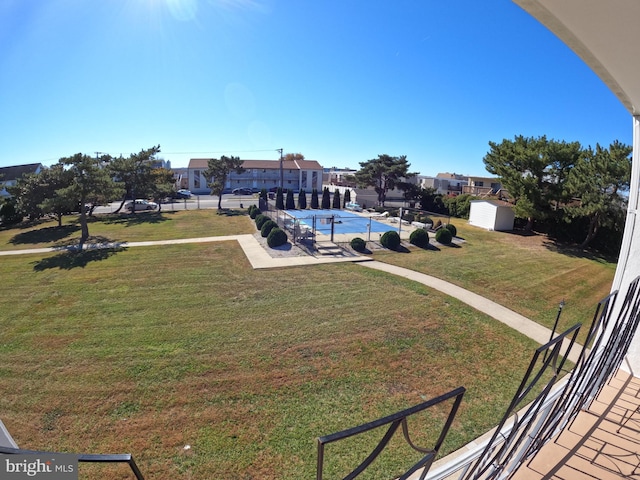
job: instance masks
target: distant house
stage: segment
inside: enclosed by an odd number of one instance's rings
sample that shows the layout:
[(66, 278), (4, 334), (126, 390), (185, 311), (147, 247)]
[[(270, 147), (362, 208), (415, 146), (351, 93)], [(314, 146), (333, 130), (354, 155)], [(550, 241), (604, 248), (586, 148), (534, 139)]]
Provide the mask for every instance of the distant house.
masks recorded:
[(424, 176), (418, 176), (418, 183), (421, 188), (432, 188), (439, 194), (449, 196), (455, 196), (462, 193), (463, 186), (467, 185), (468, 181), (468, 177), (458, 174), (445, 172), (447, 173), (438, 173), (436, 177)]
[[(322, 187), (323, 168), (317, 161), (309, 160), (288, 160), (282, 161), (282, 169), (280, 160), (243, 160), (242, 165), (245, 170), (242, 174), (231, 172), (225, 186), (225, 191), (231, 191), (236, 188), (249, 188), (256, 192), (265, 189), (269, 190), (280, 186), (281, 178), (283, 188), (298, 191), (303, 188), (306, 192), (311, 192), (314, 188), (320, 191)], [(209, 179), (204, 178), (204, 173), (208, 167), (208, 159), (191, 159), (188, 168), (188, 189), (197, 194), (210, 194), (210, 189), (208, 185)]]
[(498, 178), (490, 177), (473, 177), (469, 176), (468, 178), (467, 185), (462, 187), (462, 193), (464, 193), (482, 197), (490, 195), (496, 195), (501, 190), (502, 186)]
[(0, 196), (7, 197), (11, 196), (7, 190), (7, 187), (14, 186), (23, 175), (35, 173), (36, 174), (41, 172), (43, 167), (42, 163), (29, 164), (6, 167), (0, 167)]
[(493, 231), (506, 231), (513, 230), (515, 218), (512, 204), (505, 202), (494, 200), (472, 200), (470, 204), (469, 224), (478, 227)]
[(357, 183), (353, 182), (349, 182), (347, 178), (354, 175), (358, 171), (348, 168), (342, 168), (333, 167), (329, 168), (323, 168), (323, 179), (322, 181), (324, 185), (330, 185), (350, 187), (355, 187)]

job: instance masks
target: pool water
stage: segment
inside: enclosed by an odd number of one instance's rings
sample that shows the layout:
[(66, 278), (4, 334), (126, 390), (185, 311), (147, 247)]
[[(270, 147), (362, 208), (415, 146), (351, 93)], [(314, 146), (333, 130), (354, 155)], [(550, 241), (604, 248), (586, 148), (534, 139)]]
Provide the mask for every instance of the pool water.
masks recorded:
[(287, 214), (297, 219), (301, 223), (313, 229), (315, 219), (315, 227), (317, 232), (329, 235), (331, 232), (331, 217), (334, 217), (334, 234), (365, 234), (369, 231), (373, 233), (382, 233), (393, 230), (397, 230), (397, 226), (387, 224), (362, 216), (349, 212), (341, 210), (319, 210), (286, 210)]

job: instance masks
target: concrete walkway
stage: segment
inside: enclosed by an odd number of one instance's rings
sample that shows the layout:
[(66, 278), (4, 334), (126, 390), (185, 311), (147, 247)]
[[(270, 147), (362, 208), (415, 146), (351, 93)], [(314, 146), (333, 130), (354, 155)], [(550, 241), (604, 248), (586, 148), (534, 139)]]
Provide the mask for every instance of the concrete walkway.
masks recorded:
[[(252, 234), (208, 237), (155, 241), (133, 242), (117, 242), (102, 244), (87, 244), (84, 249), (107, 248), (125, 248), (193, 243), (204, 243), (237, 240), (254, 269), (278, 268), (344, 262), (356, 262), (365, 267), (372, 268), (415, 281), (455, 298), (520, 332), (542, 345), (546, 344), (552, 335), (550, 330), (505, 307), (467, 290), (440, 279), (404, 268), (383, 263), (364, 256), (349, 256), (333, 255), (314, 256), (310, 255), (298, 256), (272, 257)], [(0, 251), (0, 256), (59, 252), (71, 250), (71, 247), (60, 247), (5, 251)], [(577, 359), (578, 349), (574, 348), (569, 357), (574, 363)]]

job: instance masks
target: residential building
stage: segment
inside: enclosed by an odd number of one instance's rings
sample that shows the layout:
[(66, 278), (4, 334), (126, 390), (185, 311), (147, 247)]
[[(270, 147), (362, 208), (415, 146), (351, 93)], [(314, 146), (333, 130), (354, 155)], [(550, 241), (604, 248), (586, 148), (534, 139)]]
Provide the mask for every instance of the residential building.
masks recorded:
[(501, 190), (502, 186), (498, 178), (492, 177), (476, 177), (468, 176), (467, 185), (462, 187), (462, 193), (465, 193), (482, 197), (484, 196), (495, 195)]
[(330, 168), (324, 168), (322, 181), (324, 185), (330, 185), (350, 187), (356, 187), (355, 182), (348, 182), (346, 177), (354, 175), (357, 171), (353, 169), (347, 168), (342, 168), (332, 167)]
[[(225, 191), (231, 191), (236, 188), (250, 188), (254, 191), (267, 190), (281, 186), (298, 192), (301, 188), (310, 193), (314, 188), (321, 191), (322, 185), (323, 168), (316, 160), (253, 160), (243, 160), (242, 165), (244, 172), (239, 174), (234, 171), (230, 173), (225, 186)], [(208, 186), (209, 179), (205, 178), (204, 173), (208, 167), (208, 159), (204, 158), (190, 159), (188, 170), (188, 187), (194, 194), (207, 194), (211, 192)]]
[(42, 172), (43, 166), (41, 163), (32, 163), (23, 165), (4, 167), (0, 167), (0, 196), (7, 197), (11, 196), (6, 188), (15, 185), (18, 179), (27, 174), (38, 173)]
[(455, 196), (461, 194), (463, 186), (467, 185), (468, 181), (468, 177), (458, 174), (445, 172), (447, 173), (438, 173), (436, 177), (426, 176), (417, 176), (418, 184), (421, 188), (433, 188), (438, 194), (450, 196)]

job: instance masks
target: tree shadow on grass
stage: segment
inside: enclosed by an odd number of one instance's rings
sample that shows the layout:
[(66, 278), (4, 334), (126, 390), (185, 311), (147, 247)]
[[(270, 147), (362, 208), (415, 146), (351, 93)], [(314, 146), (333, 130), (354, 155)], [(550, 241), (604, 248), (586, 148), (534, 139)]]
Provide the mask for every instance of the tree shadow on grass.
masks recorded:
[(565, 244), (557, 242), (551, 239), (549, 239), (542, 242), (542, 245), (550, 251), (574, 258), (579, 258), (608, 263), (616, 263), (618, 260), (617, 256), (592, 250), (580, 248), (578, 245), (570, 244)]
[(246, 215), (246, 212), (244, 211), (232, 209), (219, 209), (217, 212), (218, 215), (229, 216), (229, 217), (234, 216), (241, 216)]
[(55, 243), (60, 241), (81, 230), (78, 224), (69, 224), (61, 227), (55, 226), (32, 230), (16, 234), (9, 242), (10, 243), (15, 245), (30, 244)]
[(134, 214), (128, 213), (124, 213), (107, 215), (95, 218), (94, 221), (103, 223), (109, 225), (124, 225), (125, 227), (129, 227), (144, 224), (158, 224), (163, 222), (173, 220), (167, 217), (176, 213), (172, 212), (166, 212), (138, 212)]
[(33, 263), (33, 269), (37, 272), (55, 268), (63, 270), (70, 270), (74, 268), (85, 268), (89, 263), (99, 261), (105, 260), (119, 252), (126, 250), (124, 247), (108, 247), (106, 248), (92, 248), (82, 251), (72, 248), (67, 249), (56, 255), (42, 259)]

